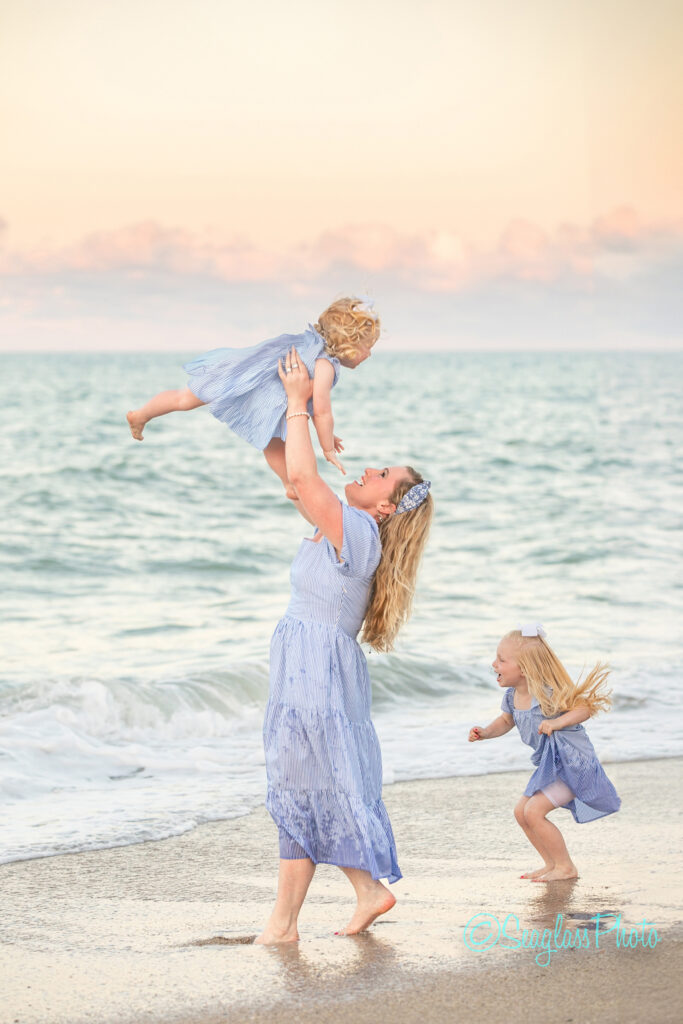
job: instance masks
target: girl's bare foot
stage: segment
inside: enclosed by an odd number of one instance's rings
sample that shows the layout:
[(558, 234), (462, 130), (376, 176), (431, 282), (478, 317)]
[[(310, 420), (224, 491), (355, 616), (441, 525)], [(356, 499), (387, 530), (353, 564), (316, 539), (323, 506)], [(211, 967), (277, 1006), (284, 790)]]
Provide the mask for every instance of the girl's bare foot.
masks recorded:
[(143, 431), (146, 421), (135, 411), (129, 411), (126, 416), (133, 438), (140, 441), (143, 441)]
[(378, 882), (376, 888), (359, 898), (355, 913), (346, 927), (336, 934), (349, 936), (367, 930), (376, 918), (390, 910), (396, 904), (396, 899), (393, 895), (382, 883)]
[(555, 864), (546, 864), (542, 867), (534, 870), (529, 870), (523, 873), (519, 878), (526, 879), (535, 879), (553, 870)]
[(568, 865), (558, 865), (554, 867), (549, 871), (541, 876), (534, 878), (533, 882), (551, 882), (561, 880), (568, 880), (578, 878), (578, 871), (571, 861)]

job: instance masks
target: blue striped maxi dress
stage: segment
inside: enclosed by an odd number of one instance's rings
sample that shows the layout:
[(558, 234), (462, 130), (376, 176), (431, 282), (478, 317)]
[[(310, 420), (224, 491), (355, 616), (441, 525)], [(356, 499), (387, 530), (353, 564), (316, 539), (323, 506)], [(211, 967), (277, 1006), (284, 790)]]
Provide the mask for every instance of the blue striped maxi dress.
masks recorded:
[(285, 859), (309, 857), (313, 861), (366, 870), (374, 877), (394, 882), (401, 878), (390, 821), (381, 798), (382, 768), (378, 739), (370, 718), (371, 690), (366, 660), (356, 638), (365, 614), (370, 586), (382, 552), (376, 523), (367, 512), (343, 504), (343, 542), (340, 562), (332, 544), (324, 537), (317, 541), (303, 540), (291, 568), (291, 598), (287, 611), (276, 627), (271, 641), (270, 688), (263, 729), (268, 786), (266, 805), (280, 831), (280, 856)]
[[(242, 349), (220, 348), (209, 352), (184, 365), (183, 369), (189, 374), (188, 387), (201, 401), (209, 405), (210, 412), (219, 420), (225, 423), (239, 436), (260, 450), (264, 450), (273, 437), (286, 438), (286, 421), (287, 397), (278, 374), (278, 359), (283, 359), (293, 345), (313, 378), (316, 360), (322, 358), (332, 363), (334, 370), (333, 386), (338, 382), (340, 362), (325, 352), (325, 341), (310, 324), (303, 334), (284, 334), (254, 346)], [(312, 401), (307, 409), (312, 416)]]
[(613, 785), (604, 771), (583, 725), (578, 724), (557, 730), (548, 735), (539, 733), (538, 728), (544, 717), (537, 699), (533, 697), (530, 709), (518, 709), (514, 707), (514, 688), (507, 688), (501, 703), (502, 710), (512, 715), (524, 743), (534, 748), (531, 759), (536, 768), (524, 792), (525, 796), (530, 797), (557, 779), (563, 781), (576, 796), (564, 806), (579, 824), (619, 811), (621, 802)]

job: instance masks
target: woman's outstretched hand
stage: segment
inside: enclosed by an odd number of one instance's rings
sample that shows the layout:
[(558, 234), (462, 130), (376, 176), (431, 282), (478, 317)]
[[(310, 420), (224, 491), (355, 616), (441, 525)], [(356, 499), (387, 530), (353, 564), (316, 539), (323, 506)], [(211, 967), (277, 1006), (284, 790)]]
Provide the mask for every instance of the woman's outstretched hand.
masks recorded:
[(296, 405), (301, 404), (303, 411), (312, 395), (313, 387), (313, 382), (303, 361), (299, 356), (294, 346), (285, 356), (284, 367), (282, 360), (278, 359), (278, 373), (286, 393), (290, 405)]

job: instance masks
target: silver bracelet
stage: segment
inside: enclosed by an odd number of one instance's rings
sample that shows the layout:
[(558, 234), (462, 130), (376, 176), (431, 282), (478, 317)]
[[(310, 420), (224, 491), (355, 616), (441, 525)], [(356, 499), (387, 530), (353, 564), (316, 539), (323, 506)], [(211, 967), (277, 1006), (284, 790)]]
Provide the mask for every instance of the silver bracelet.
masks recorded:
[(301, 416), (305, 416), (309, 419), (309, 415), (306, 411), (297, 412), (291, 413), (286, 415), (286, 420), (289, 420), (295, 417)]

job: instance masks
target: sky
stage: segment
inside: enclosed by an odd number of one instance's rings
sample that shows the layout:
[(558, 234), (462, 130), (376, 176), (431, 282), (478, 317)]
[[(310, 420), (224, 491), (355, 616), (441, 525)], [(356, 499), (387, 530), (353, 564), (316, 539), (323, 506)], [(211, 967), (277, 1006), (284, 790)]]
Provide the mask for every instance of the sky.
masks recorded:
[(477, 0), (342, 0), (254, 0), (248, 5), (227, 0), (1, 0), (0, 16), (0, 345), (3, 350), (183, 350), (249, 344), (281, 332), (300, 330), (339, 294), (371, 295), (382, 318), (386, 345), (398, 349), (557, 348), (680, 348), (683, 331), (683, 74), (680, 69), (683, 13), (679, 0)]

